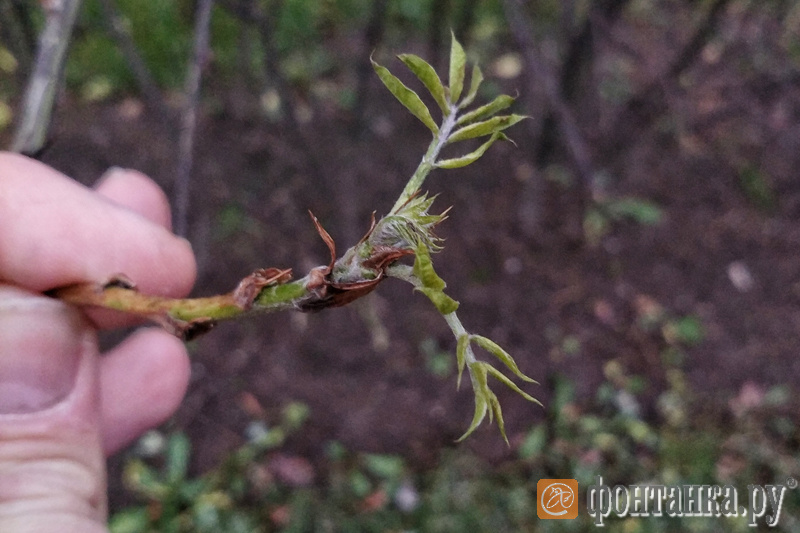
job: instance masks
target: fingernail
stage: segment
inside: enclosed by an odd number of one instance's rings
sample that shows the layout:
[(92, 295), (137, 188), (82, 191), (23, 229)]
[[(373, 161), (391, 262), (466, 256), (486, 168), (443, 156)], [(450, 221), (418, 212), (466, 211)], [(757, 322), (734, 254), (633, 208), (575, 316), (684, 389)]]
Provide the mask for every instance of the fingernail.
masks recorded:
[(125, 176), (128, 171), (124, 168), (116, 166), (110, 167), (99, 177), (94, 185), (94, 189), (95, 188), (99, 187), (101, 183), (114, 180)]
[(86, 332), (81, 317), (77, 312), (59, 301), (9, 288), (0, 288), (0, 414), (19, 414), (35, 412), (51, 407), (67, 397), (74, 387), (85, 341)]

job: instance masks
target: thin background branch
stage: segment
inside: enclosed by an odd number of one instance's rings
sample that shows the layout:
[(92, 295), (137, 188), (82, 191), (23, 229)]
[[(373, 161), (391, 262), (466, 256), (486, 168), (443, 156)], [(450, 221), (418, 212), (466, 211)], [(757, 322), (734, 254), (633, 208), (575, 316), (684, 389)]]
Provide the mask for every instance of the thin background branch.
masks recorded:
[[(508, 24), (524, 58), (532, 78), (541, 84), (548, 106), (551, 109), (569, 154), (585, 188), (584, 193), (588, 196), (594, 172), (590, 148), (584, 137), (570, 108), (562, 96), (557, 74), (540, 54), (533, 36), (533, 29), (519, 1), (515, 0), (504, 0), (503, 4)], [(589, 201), (587, 196), (582, 202)]]
[[(292, 144), (300, 148), (303, 153), (301, 163), (306, 167), (306, 171), (315, 176), (323, 176), (326, 168), (319, 159), (317, 152), (303, 132), (302, 127), (297, 118), (297, 100), (293, 95), (292, 87), (281, 71), (278, 59), (280, 54), (273, 38), (276, 23), (275, 19), (280, 13), (283, 8), (283, 1), (277, 2), (270, 5), (270, 9), (264, 10), (254, 3), (241, 0), (219, 0), (218, 4), (242, 22), (253, 27), (257, 30), (260, 44), (264, 53), (263, 67), (264, 71), (264, 86), (275, 90), (279, 96), (282, 105), (284, 109), (283, 116), (293, 137)], [(308, 104), (313, 105), (309, 100)]]
[[(629, 130), (632, 124), (640, 131), (653, 123), (669, 109), (666, 103), (666, 87), (672, 82), (677, 79), (694, 64), (702, 51), (714, 35), (720, 20), (731, 0), (715, 0), (698, 24), (692, 36), (663, 72), (627, 101), (613, 121), (610, 131), (620, 131), (624, 124)], [(626, 142), (622, 136), (613, 136), (617, 139), (603, 149), (610, 154), (619, 154)]]
[(12, 150), (26, 154), (38, 154), (45, 145), (57, 89), (60, 85), (70, 37), (81, 4), (81, 0), (55, 0), (43, 3), (46, 10), (46, 25), (40, 37), (35, 64), (23, 98), (19, 121), (12, 144)]
[(145, 104), (165, 125), (170, 125), (169, 119), (172, 114), (165, 102), (162, 93), (141, 56), (118, 10), (114, 0), (98, 0), (108, 27), (109, 32), (116, 42), (131, 71), (142, 94)]
[(186, 236), (188, 227), (188, 218), (190, 183), (190, 175), (192, 170), (194, 142), (196, 127), (200, 88), (203, 70), (209, 59), (209, 39), (211, 12), (213, 5), (213, 0), (200, 0), (197, 5), (194, 34), (193, 58), (189, 66), (185, 87), (185, 105), (181, 118), (181, 126), (178, 149), (179, 149), (175, 188), (175, 203), (176, 207), (175, 224), (175, 233), (181, 236)]

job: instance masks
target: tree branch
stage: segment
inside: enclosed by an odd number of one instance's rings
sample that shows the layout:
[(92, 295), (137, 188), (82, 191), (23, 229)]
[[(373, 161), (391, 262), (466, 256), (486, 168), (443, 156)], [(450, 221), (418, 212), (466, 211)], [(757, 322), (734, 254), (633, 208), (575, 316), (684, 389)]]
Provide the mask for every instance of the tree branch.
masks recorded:
[[(669, 81), (677, 79), (682, 73), (692, 65), (713, 34), (721, 14), (730, 2), (730, 0), (715, 0), (699, 24), (692, 37), (670, 63), (663, 73), (658, 76), (627, 101), (612, 122), (611, 131), (620, 131), (624, 124), (635, 124), (637, 128), (641, 129), (652, 123), (668, 109), (665, 103), (665, 86)], [(622, 142), (628, 142), (624, 139), (606, 148), (609, 153), (614, 154), (620, 150)]]
[(80, 5), (80, 0), (55, 0), (44, 3), (47, 17), (45, 27), (41, 35), (34, 68), (28, 83), (22, 103), (21, 116), (12, 145), (12, 150), (26, 154), (38, 154), (44, 146), (51, 119), (56, 92), (60, 84), (70, 38)]
[(193, 58), (189, 66), (185, 87), (185, 93), (186, 103), (182, 114), (179, 144), (178, 164), (176, 176), (175, 194), (176, 214), (175, 233), (181, 236), (185, 236), (188, 228), (188, 220), (190, 177), (193, 160), (193, 151), (200, 89), (203, 70), (209, 59), (209, 36), (211, 12), (213, 5), (213, 0), (199, 0), (196, 13), (194, 36)]
[(113, 0), (99, 0), (100, 7), (106, 20), (109, 32), (115, 40), (137, 83), (147, 106), (165, 125), (169, 125), (171, 113), (165, 102), (162, 94), (140, 54), (136, 44), (127, 30)]
[(590, 199), (590, 193), (594, 172), (590, 148), (581, 132), (573, 113), (561, 95), (560, 86), (557, 75), (540, 54), (533, 37), (534, 33), (530, 23), (518, 0), (504, 0), (503, 5), (511, 31), (522, 53), (531, 76), (541, 84), (547, 103), (553, 114), (570, 156), (583, 184), (581, 198), (582, 208), (586, 207)]

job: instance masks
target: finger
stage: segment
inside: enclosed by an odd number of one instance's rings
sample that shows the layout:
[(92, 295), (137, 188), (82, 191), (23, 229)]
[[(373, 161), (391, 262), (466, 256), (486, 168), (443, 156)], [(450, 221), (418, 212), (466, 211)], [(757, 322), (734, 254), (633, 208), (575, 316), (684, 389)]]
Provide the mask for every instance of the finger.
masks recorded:
[(189, 382), (190, 366), (185, 347), (181, 342), (162, 331), (154, 329), (144, 329), (135, 333), (101, 360), (100, 372), (102, 407), (102, 430), (105, 454), (110, 455), (129, 444), (145, 431), (162, 423), (177, 409), (185, 394)]
[(168, 199), (160, 187), (148, 177), (138, 171), (114, 167), (106, 172), (94, 186), (96, 192), (118, 205), (126, 208), (171, 231), (171, 215)]
[[(94, 186), (94, 190), (99, 194), (116, 205), (128, 209), (171, 231), (171, 213), (168, 199), (161, 188), (147, 176), (135, 170), (113, 167), (101, 176)], [(86, 309), (85, 311), (93, 323), (106, 328), (116, 328), (141, 324), (144, 320), (125, 313), (102, 309)]]
[(98, 356), (94, 333), (76, 310), (60, 302), (11, 287), (0, 286), (0, 435), (0, 532), (67, 531), (102, 532), (106, 523), (106, 496), (105, 473), (100, 434), (97, 361)]
[(96, 193), (42, 164), (15, 154), (0, 154), (0, 279), (37, 291), (41, 291), (78, 282), (104, 281), (121, 272), (134, 281), (144, 293), (172, 296), (184, 296), (192, 286), (196, 273), (194, 258), (188, 242), (173, 235), (164, 228), (127, 209), (122, 209), (100, 198)]

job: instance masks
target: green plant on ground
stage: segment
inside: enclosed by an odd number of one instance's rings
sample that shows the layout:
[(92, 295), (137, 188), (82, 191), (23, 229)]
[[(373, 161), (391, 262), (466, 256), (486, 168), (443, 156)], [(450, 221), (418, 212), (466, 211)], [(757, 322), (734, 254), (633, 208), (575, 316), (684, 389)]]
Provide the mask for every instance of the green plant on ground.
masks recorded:
[[(599, 387), (595, 398), (580, 402), (570, 379), (556, 378), (549, 420), (532, 426), (517, 450), (517, 456), (492, 465), (461, 448), (457, 453), (445, 451), (434, 468), (419, 472), (398, 455), (359, 453), (329, 440), (323, 466), (315, 467), (314, 483), (304, 484), (288, 481), (275, 474), (275, 459), (285, 455), (280, 451), (285, 438), (301, 430), (303, 405), (288, 404), (277, 423), (256, 435), (217, 466), (199, 477), (187, 476), (188, 442), (180, 433), (169, 437), (160, 452), (153, 457), (128, 459), (125, 482), (144, 503), (121, 510), (111, 518), (111, 533), (134, 533), (155, 531), (198, 532), (280, 531), (285, 532), (349, 531), (504, 532), (533, 531), (597, 532), (597, 527), (583, 504), (585, 492), (599, 474), (608, 485), (641, 483), (731, 485), (739, 489), (741, 505), (747, 484), (781, 482), (800, 473), (797, 450), (800, 435), (790, 387), (776, 387), (764, 391), (762, 401), (737, 407), (732, 420), (719, 411), (708, 411), (679, 370), (665, 367), (673, 375), (665, 394), (680, 394), (685, 400), (682, 408), (697, 415), (683, 418), (679, 425), (667, 412), (654, 419), (631, 412), (607, 392), (617, 390), (613, 382), (634, 379), (621, 369), (607, 372), (610, 380)], [(751, 531), (746, 517), (675, 517), (663, 516), (608, 518), (605, 529), (646, 533), (682, 531)], [(577, 520), (540, 520), (536, 514), (536, 484), (540, 478), (572, 477), (580, 481), (580, 511)], [(765, 531), (797, 532), (800, 499), (794, 491), (788, 492), (778, 525)]]
[[(129, 489), (148, 501), (148, 505), (131, 507), (114, 514), (109, 523), (112, 533), (131, 533), (145, 531), (235, 532), (256, 530), (261, 517), (245, 506), (247, 499), (264, 487), (264, 467), (258, 461), (268, 452), (279, 448), (288, 436), (300, 428), (308, 414), (308, 408), (303, 403), (291, 402), (283, 408), (280, 423), (274, 427), (253, 431), (249, 442), (231, 454), (213, 470), (197, 478), (190, 477), (188, 468), (191, 455), (191, 444), (185, 433), (175, 433), (164, 439), (154, 432), (140, 439), (140, 448), (156, 448), (128, 460), (125, 466), (123, 479)], [(158, 459), (161, 467), (153, 467), (143, 455)], [(142, 445), (153, 440), (158, 442), (154, 445)]]
[(588, 209), (584, 216), (583, 225), (586, 238), (589, 243), (596, 244), (609, 232), (614, 224), (623, 220), (630, 220), (641, 225), (650, 226), (657, 225), (662, 221), (663, 215), (661, 208), (649, 201), (631, 196), (618, 198), (610, 198), (596, 201)]
[[(250, 433), (250, 440), (217, 466), (195, 479), (186, 473), (189, 444), (181, 434), (172, 435), (156, 457), (128, 459), (126, 482), (145, 503), (125, 509), (112, 517), (111, 532), (187, 531), (376, 532), (394, 531), (559, 532), (594, 532), (598, 529), (585, 504), (586, 489), (601, 475), (605, 484), (730, 485), (739, 491), (739, 504), (745, 505), (747, 485), (781, 483), (800, 475), (798, 418), (792, 386), (765, 388), (749, 384), (726, 406), (711, 406), (691, 385), (679, 363), (662, 358), (657, 369), (664, 372), (667, 383), (656, 401), (657, 412), (646, 414), (647, 388), (644, 377), (629, 373), (621, 359), (613, 359), (604, 364), (605, 381), (598, 386), (593, 397), (579, 399), (575, 382), (556, 374), (547, 418), (531, 426), (511, 457), (490, 464), (466, 450), (444, 450), (433, 468), (419, 471), (400, 455), (363, 453), (348, 449), (337, 440), (324, 443), (326, 452), (315, 466), (303, 459), (293, 458), (313, 472), (310, 484), (279, 473), (277, 466), (289, 453), (280, 449), (286, 437), (300, 431), (308, 408), (294, 402), (284, 407), (279, 422)], [(608, 529), (640, 533), (752, 531), (746, 516), (686, 517), (652, 514), (648, 516), (607, 517)], [(632, 323), (643, 332), (657, 333), (662, 345), (687, 350), (702, 340), (703, 323), (696, 317), (675, 315), (649, 299)], [(544, 478), (574, 478), (580, 482), (579, 514), (576, 520), (540, 520), (536, 513), (537, 481)], [(797, 532), (800, 499), (793, 489), (786, 494), (779, 523), (772, 528), (760, 523), (763, 531)]]
[[(457, 342), (456, 354), (459, 386), (464, 369), (468, 372), (475, 397), (475, 409), (472, 421), (461, 440), (473, 432), (488, 414), (491, 421), (496, 417), (501, 434), (507, 442), (500, 403), (487, 384), (490, 375), (531, 402), (537, 402), (495, 367), (477, 358), (473, 347), (481, 348), (500, 360), (519, 380), (536, 383), (520, 371), (512, 356), (488, 337), (468, 333), (456, 313), (459, 304), (444, 292), (446, 284), (433, 268), (432, 255), (442, 248), (441, 241), (432, 230), (446, 218), (446, 212), (434, 215), (430, 210), (435, 198), (422, 192), (422, 185), (432, 170), (464, 167), (478, 160), (495, 141), (507, 139), (503, 131), (526, 117), (514, 114), (497, 115), (512, 105), (514, 98), (503, 95), (470, 111), (484, 77), (479, 67), (474, 66), (469, 85), (465, 86), (466, 56), (462, 47), (453, 35), (450, 58), (449, 86), (445, 86), (431, 65), (418, 56), (404, 53), (398, 57), (424, 85), (442, 112), (441, 124), (437, 124), (428, 108), (417, 94), (405, 85), (386, 68), (373, 61), (374, 70), (391, 93), (431, 131), (433, 138), (426, 153), (389, 213), (376, 221), (374, 215), (370, 228), (361, 240), (338, 257), (333, 240), (312, 214), (312, 221), (330, 251), (330, 263), (311, 269), (303, 278), (292, 281), (290, 269), (270, 268), (260, 269), (243, 279), (232, 293), (205, 298), (171, 299), (141, 294), (136, 291), (134, 283), (122, 276), (100, 283), (82, 283), (55, 290), (53, 295), (76, 305), (100, 306), (145, 316), (159, 323), (181, 338), (188, 339), (207, 331), (218, 321), (251, 314), (287, 310), (314, 311), (344, 305), (369, 293), (384, 279), (391, 277), (406, 281), (430, 299), (450, 327)], [(443, 159), (440, 154), (446, 146), (479, 137), (486, 139), (477, 149), (458, 157)], [(413, 266), (398, 262), (402, 257), (414, 255)]]

